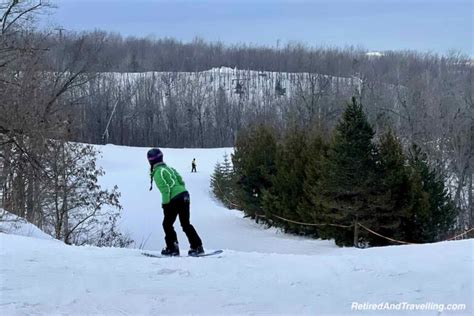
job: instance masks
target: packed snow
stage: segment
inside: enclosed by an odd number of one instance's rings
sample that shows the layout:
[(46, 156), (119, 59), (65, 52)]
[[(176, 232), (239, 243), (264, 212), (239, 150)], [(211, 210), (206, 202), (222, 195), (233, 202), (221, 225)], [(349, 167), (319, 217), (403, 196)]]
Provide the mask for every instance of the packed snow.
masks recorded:
[[(224, 254), (203, 258), (151, 258), (141, 255), (142, 250), (157, 254), (163, 245), (161, 198), (156, 188), (149, 192), (149, 168), (146, 158), (147, 148), (134, 148), (108, 145), (99, 147), (104, 153), (99, 163), (107, 172), (101, 183), (108, 187), (118, 185), (122, 194), (121, 201), (124, 209), (120, 228), (129, 234), (143, 250), (68, 246), (57, 241), (0, 233), (0, 315), (156, 315), (179, 314), (216, 315), (240, 314), (335, 315), (473, 315), (474, 241), (468, 240), (421, 245), (397, 246), (365, 249), (337, 248), (332, 241), (314, 240), (286, 235), (274, 229), (267, 229), (246, 218), (238, 211), (225, 209), (209, 192), (210, 175), (217, 160), (222, 161), (224, 153), (230, 154), (233, 149), (163, 149), (165, 160), (182, 174), (191, 195), (191, 221), (203, 240), (205, 249), (224, 249)], [(175, 225), (183, 254), (187, 251), (188, 245), (177, 221)], [(191, 160), (196, 157), (198, 173), (191, 173)], [(390, 310), (372, 310), (385, 307)]]

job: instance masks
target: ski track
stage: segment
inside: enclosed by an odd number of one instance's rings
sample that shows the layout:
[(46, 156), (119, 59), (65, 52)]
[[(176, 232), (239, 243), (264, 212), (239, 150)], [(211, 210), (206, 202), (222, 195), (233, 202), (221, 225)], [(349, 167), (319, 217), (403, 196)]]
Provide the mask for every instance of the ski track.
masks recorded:
[[(337, 248), (332, 241), (313, 240), (286, 235), (274, 229), (268, 229), (246, 218), (238, 211), (225, 209), (209, 195), (209, 177), (217, 160), (221, 160), (224, 153), (232, 153), (230, 148), (216, 149), (163, 149), (166, 160), (182, 174), (191, 195), (191, 221), (201, 236), (206, 249), (225, 249), (222, 255), (200, 258), (149, 258), (141, 255), (141, 249), (126, 249), (67, 246), (50, 240), (0, 233), (0, 315), (156, 315), (179, 314), (220, 315), (236, 314), (253, 315), (268, 314), (303, 315), (472, 315), (474, 263), (473, 258), (474, 241), (470, 240), (421, 245), (396, 246), (370, 249)], [(107, 145), (101, 148), (104, 156), (98, 162), (106, 169), (106, 175), (101, 181), (104, 186), (118, 185), (124, 210), (121, 227), (137, 241), (137, 245), (146, 240), (143, 248), (147, 251), (159, 251), (163, 245), (161, 198), (156, 186), (150, 193), (146, 148), (133, 148)], [(462, 312), (414, 311), (351, 311), (352, 302), (367, 303), (465, 303), (468, 309)], [(178, 221), (175, 225), (183, 254), (187, 250), (187, 242)], [(197, 159), (198, 174), (190, 174), (191, 158)]]

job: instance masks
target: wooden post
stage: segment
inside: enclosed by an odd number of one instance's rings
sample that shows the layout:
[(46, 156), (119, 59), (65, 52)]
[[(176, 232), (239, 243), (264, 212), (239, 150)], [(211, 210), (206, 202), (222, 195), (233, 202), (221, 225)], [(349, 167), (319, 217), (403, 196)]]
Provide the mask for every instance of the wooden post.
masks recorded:
[(358, 227), (359, 229), (358, 224), (357, 217), (356, 217), (353, 224), (354, 226), (354, 238), (353, 243), (354, 247), (358, 248)]

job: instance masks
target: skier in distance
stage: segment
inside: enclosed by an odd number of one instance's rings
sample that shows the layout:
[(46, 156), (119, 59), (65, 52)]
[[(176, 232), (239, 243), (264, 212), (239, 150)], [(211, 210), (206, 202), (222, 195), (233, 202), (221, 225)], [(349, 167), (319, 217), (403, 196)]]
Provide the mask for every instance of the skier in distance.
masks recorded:
[(192, 163), (192, 168), (191, 172), (197, 172), (196, 167), (196, 160), (197, 159), (193, 158)]

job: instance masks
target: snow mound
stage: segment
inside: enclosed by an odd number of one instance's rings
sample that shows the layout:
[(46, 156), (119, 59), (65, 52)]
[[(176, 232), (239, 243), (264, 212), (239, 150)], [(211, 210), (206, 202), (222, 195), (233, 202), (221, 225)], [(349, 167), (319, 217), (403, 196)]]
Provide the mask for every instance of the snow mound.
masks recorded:
[(36, 226), (30, 223), (24, 219), (15, 215), (10, 213), (4, 209), (0, 208), (0, 232), (8, 234), (24, 236), (32, 237), (40, 239), (48, 239), (46, 240), (55, 239), (50, 236), (42, 231)]

